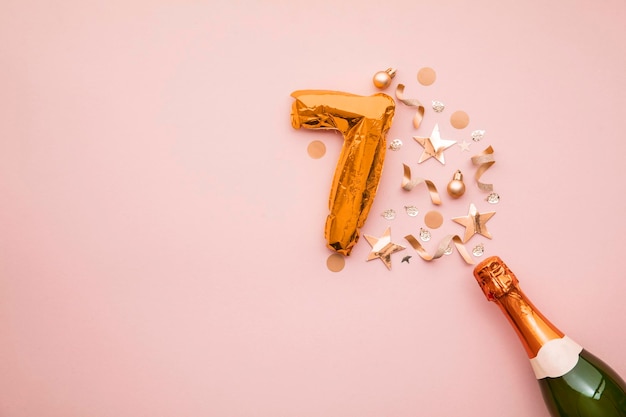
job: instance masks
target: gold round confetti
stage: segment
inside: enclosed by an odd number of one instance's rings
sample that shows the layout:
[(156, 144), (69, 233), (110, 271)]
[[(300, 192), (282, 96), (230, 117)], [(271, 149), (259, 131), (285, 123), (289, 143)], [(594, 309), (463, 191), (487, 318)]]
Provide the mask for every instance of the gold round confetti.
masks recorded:
[(310, 157), (314, 159), (318, 159), (324, 156), (326, 152), (326, 148), (324, 143), (320, 141), (316, 140), (310, 143), (307, 148), (307, 151)]
[(334, 272), (338, 272), (342, 270), (344, 268), (345, 264), (345, 257), (342, 255), (338, 253), (332, 253), (327, 259), (327, 266), (330, 271)]
[(469, 123), (469, 116), (466, 112), (462, 111), (457, 111), (452, 114), (450, 118), (450, 122), (453, 127), (458, 129), (462, 129), (466, 127)]
[(418, 71), (417, 78), (419, 83), (425, 86), (428, 86), (434, 83), (436, 79), (436, 73), (432, 68), (428, 67), (423, 67)]
[(430, 211), (425, 214), (424, 221), (427, 227), (433, 229), (439, 228), (443, 223), (443, 217), (441, 213), (437, 211), (433, 210), (431, 211)]

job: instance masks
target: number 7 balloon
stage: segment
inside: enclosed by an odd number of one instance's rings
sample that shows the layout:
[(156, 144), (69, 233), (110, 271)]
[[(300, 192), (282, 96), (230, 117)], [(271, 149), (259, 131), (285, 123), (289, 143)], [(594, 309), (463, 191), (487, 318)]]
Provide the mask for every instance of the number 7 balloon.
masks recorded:
[(295, 100), (292, 106), (291, 120), (293, 128), (322, 129), (333, 129), (342, 133), (344, 141), (331, 186), (329, 201), (329, 212), (325, 227), (325, 237), (329, 248), (344, 255), (349, 255), (360, 236), (360, 229), (365, 222), (376, 194), (382, 171), (386, 149), (386, 141), (385, 136), (391, 126), (395, 110), (395, 102), (390, 96), (380, 93), (369, 96), (361, 96), (343, 92), (320, 90), (299, 90), (290, 94)]

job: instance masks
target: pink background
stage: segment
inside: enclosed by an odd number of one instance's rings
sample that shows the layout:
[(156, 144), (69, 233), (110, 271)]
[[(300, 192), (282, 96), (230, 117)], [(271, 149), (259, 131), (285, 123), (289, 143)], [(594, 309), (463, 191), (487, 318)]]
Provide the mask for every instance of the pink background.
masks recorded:
[[(500, 254), (518, 275), (527, 294), (563, 331), (625, 375), (625, 219), (626, 5), (622, 0), (588, 1), (261, 1), (217, 6), (208, 1), (2, 1), (0, 8), (0, 409), (1, 417), (272, 416), (402, 417), (415, 416), (548, 416), (524, 351), (494, 304), (486, 302), (468, 267), (456, 253), (431, 263), (423, 262), (402, 237), (409, 233), (417, 235), (425, 212), (433, 208), (423, 190), (401, 191), (401, 163), (410, 164), (415, 175), (432, 179), (442, 190), (456, 168), (464, 171), (469, 192), (458, 202), (443, 196), (444, 225), (425, 246), (431, 252), (443, 235), (464, 231), (449, 218), (465, 215), (471, 201), (482, 211), (497, 211), (488, 224), (493, 240), (474, 236), (467, 246), (484, 243), (487, 255)], [(367, 95), (374, 93), (371, 75), (393, 65), (408, 95), (427, 104), (424, 125), (416, 132), (411, 125), (412, 110), (399, 104), (388, 139), (402, 138), (403, 149), (388, 153), (379, 193), (363, 233), (380, 236), (389, 225), (393, 240), (408, 249), (393, 255), (391, 272), (379, 260), (365, 262), (370, 247), (362, 238), (340, 273), (327, 270), (323, 231), (330, 182), (342, 141), (338, 134), (293, 129), (289, 122), (293, 89), (332, 89)], [(467, 141), (473, 129), (486, 129), (485, 139), (462, 153), (457, 146), (446, 151), (446, 166), (432, 159), (416, 166), (422, 149), (410, 137), (427, 133), (439, 122), (443, 138)], [(471, 181), (474, 169), (468, 158), (488, 145), (493, 145), (497, 162), (483, 177), (494, 183), (503, 201), (490, 206)], [(466, 130), (453, 129), (447, 121), (453, 110), (465, 110), (472, 118)], [(416, 74), (422, 66), (436, 69), (438, 80), (428, 88), (417, 83)], [(322, 140), (328, 148), (325, 158), (314, 160), (305, 151), (311, 140)], [(428, 106), (431, 100), (443, 100), (447, 110), (437, 115)], [(395, 208), (399, 216), (390, 222), (378, 215), (385, 209)], [(421, 215), (409, 219), (402, 206), (416, 204)]]

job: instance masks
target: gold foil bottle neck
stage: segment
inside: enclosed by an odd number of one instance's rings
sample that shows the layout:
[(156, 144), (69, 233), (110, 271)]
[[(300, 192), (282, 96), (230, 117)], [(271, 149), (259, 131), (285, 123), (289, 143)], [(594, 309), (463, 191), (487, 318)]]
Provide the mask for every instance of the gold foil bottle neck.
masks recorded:
[(494, 301), (507, 294), (514, 289), (519, 291), (519, 281), (513, 273), (500, 258), (495, 255), (486, 259), (475, 267), (474, 271), (474, 275), (480, 287), (489, 301)]
[(534, 358), (542, 346), (552, 339), (562, 338), (564, 334), (549, 321), (531, 302), (520, 289), (517, 278), (500, 258), (495, 256), (486, 259), (475, 267), (474, 276), (489, 301), (494, 301), (500, 308), (518, 335), (529, 357)]

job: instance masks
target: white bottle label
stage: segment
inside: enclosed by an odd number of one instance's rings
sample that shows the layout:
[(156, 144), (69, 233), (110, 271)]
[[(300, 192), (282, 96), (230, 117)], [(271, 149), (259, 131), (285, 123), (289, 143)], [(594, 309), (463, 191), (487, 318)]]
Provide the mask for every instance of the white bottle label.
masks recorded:
[(536, 356), (530, 360), (533, 369), (537, 379), (541, 379), (547, 377), (555, 378), (564, 375), (575, 367), (579, 359), (579, 355), (583, 348), (565, 335), (563, 338), (551, 340), (541, 347)]

